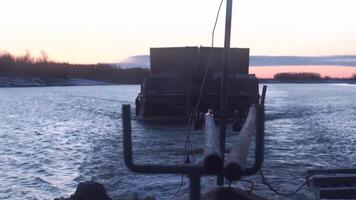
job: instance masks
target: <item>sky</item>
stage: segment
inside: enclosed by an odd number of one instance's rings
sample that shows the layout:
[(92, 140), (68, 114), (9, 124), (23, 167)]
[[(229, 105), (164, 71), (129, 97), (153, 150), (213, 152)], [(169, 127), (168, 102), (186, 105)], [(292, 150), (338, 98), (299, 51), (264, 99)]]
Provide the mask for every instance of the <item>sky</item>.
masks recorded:
[[(209, 46), (211, 42), (211, 32), (220, 0), (89, 0), (63, 0), (59, 1), (37, 0), (2, 0), (0, 8), (0, 50), (9, 52), (16, 55), (21, 55), (28, 51), (35, 55), (39, 55), (41, 51), (45, 51), (52, 60), (76, 63), (83, 63), (114, 62), (135, 55), (148, 55), (150, 47), (185, 46)], [(356, 0), (235, 0), (233, 4), (233, 13), (231, 47), (250, 47), (252, 55), (295, 55), (299, 56), (344, 55), (356, 54)], [(216, 33), (216, 46), (223, 46), (225, 11), (225, 3), (222, 9)]]

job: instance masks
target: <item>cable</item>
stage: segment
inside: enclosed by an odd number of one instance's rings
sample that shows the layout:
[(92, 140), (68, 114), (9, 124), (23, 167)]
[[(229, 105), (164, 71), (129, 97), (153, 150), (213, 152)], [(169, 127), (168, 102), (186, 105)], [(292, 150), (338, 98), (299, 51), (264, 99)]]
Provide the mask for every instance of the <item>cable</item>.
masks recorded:
[(299, 192), (309, 181), (308, 178), (309, 180), (308, 176), (305, 182), (298, 187), (295, 191), (288, 193), (283, 193), (278, 191), (274, 188), (271, 185), (267, 180), (263, 173), (262, 169), (261, 168), (260, 172), (262, 184), (266, 185), (268, 188), (276, 194), (282, 196), (287, 197), (287, 198), (292, 196)]
[(242, 182), (246, 182), (250, 184), (251, 186), (249, 190), (248, 191), (249, 193), (253, 193), (252, 192), (255, 186), (255, 183), (253, 181), (241, 179), (240, 181)]
[[(191, 150), (192, 150), (192, 147), (190, 139), (190, 133), (192, 125), (193, 119), (193, 118), (198, 116), (198, 111), (201, 101), (202, 95), (203, 97), (203, 92), (207, 76), (208, 69), (209, 69), (212, 52), (214, 45), (214, 41), (215, 31), (218, 20), (220, 13), (221, 8), (224, 0), (221, 0), (217, 13), (213, 28), (212, 35), (212, 41), (211, 46), (212, 44), (212, 48), (210, 51), (207, 66), (205, 70), (204, 75), (201, 86), (198, 100), (193, 113), (190, 116), (188, 122), (188, 127), (187, 138), (185, 146), (187, 147), (188, 145)], [(189, 154), (187, 154), (188, 160), (189, 158)]]
[[(220, 13), (221, 8), (224, 1), (225, 0), (221, 0), (217, 13), (214, 24), (212, 32), (212, 36), (211, 49), (209, 53), (208, 61), (207, 66), (205, 70), (203, 78), (200, 89), (199, 97), (193, 113), (190, 114), (188, 120), (188, 128), (186, 140), (185, 145), (185, 149), (186, 157), (184, 163), (188, 164), (192, 163), (190, 161), (189, 150), (193, 149), (191, 144), (190, 135), (192, 127), (193, 118), (197, 116), (198, 115), (198, 111), (201, 101), (203, 95), (203, 91), (204, 89), (210, 63), (212, 55), (214, 44), (215, 31), (218, 20)], [(181, 189), (183, 185), (183, 183), (184, 175), (182, 175), (180, 186), (178, 188), (176, 192), (173, 196), (175, 197)], [(194, 153), (192, 157), (193, 159), (193, 164), (194, 162)]]
[[(214, 45), (214, 39), (216, 26), (219, 18), (221, 8), (224, 1), (225, 0), (221, 0), (217, 13), (213, 28), (212, 35), (212, 41), (211, 45), (212, 47), (210, 51), (208, 61), (207, 66), (204, 73), (203, 79), (201, 85), (199, 96), (197, 103), (194, 110), (193, 114), (190, 115), (188, 122), (188, 130), (186, 144), (185, 146), (187, 146), (187, 142), (191, 149), (190, 134), (191, 128), (192, 126), (193, 118), (198, 116), (198, 111), (201, 101), (203, 94), (203, 92), (207, 76), (211, 58)], [(189, 156), (189, 154), (186, 155)]]
[(221, 8), (224, 1), (225, 0), (221, 0), (216, 17), (212, 32), (212, 35), (211, 40), (212, 38), (211, 47), (211, 51), (210, 49), (208, 60), (206, 69), (205, 69), (203, 78), (202, 83), (200, 88), (200, 92), (199, 96), (195, 110), (197, 111), (200, 105), (202, 96), (203, 95), (203, 91), (205, 86), (206, 80), (208, 73), (210, 65), (212, 54), (214, 48), (214, 44), (215, 32), (216, 27), (219, 17)]
[(174, 194), (173, 196), (172, 194), (172, 197), (176, 197), (180, 191), (183, 186), (184, 182), (184, 175), (182, 175), (181, 178), (180, 184), (178, 188)]
[[(189, 115), (187, 127), (188, 128), (184, 148), (185, 153), (184, 164), (190, 165), (190, 164), (194, 163), (195, 159), (194, 158), (194, 154), (192, 154), (192, 158), (193, 162), (191, 162), (190, 155), (189, 151), (190, 152), (194, 152), (191, 150), (193, 150), (190, 138), (191, 125), (192, 126), (191, 122), (193, 119), (193, 113), (192, 113)], [(171, 197), (176, 197), (182, 188), (184, 184), (184, 175), (181, 176), (181, 181), (179, 186), (177, 190), (173, 196)], [(182, 196), (186, 191), (181, 194)]]

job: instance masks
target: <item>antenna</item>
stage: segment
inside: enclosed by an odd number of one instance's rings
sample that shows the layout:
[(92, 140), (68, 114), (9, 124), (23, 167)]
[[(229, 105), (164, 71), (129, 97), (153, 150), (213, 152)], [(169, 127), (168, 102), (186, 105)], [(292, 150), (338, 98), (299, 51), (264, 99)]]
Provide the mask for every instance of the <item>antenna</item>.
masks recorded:
[[(224, 162), (225, 154), (225, 147), (226, 133), (227, 113), (228, 97), (228, 78), (229, 56), (230, 45), (231, 31), (232, 10), (232, 6), (233, 0), (227, 0), (226, 7), (226, 11), (225, 32), (224, 53), (223, 54), (223, 69), (221, 87), (221, 102), (220, 100), (221, 106), (221, 114), (220, 135), (220, 148), (222, 155), (223, 160)], [(224, 177), (222, 176), (218, 176), (217, 181), (218, 186), (224, 185)]]

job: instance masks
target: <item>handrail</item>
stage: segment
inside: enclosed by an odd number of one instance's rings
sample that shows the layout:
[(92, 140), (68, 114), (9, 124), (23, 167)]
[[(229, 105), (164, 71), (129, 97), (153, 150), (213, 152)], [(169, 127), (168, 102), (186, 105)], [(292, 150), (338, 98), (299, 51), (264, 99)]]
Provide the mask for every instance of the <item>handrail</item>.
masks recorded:
[(131, 171), (138, 172), (156, 174), (183, 174), (192, 175), (201, 174), (205, 172), (204, 167), (200, 166), (192, 166), (160, 165), (148, 165), (136, 164), (133, 162), (132, 145), (131, 116), (130, 105), (122, 105), (123, 128), (124, 136), (123, 140), (124, 152), (124, 160), (126, 165)]
[(168, 165), (149, 165), (135, 164), (133, 161), (132, 145), (131, 116), (130, 105), (123, 105), (122, 108), (123, 132), (124, 160), (126, 165), (131, 171), (135, 172), (155, 174), (181, 174), (188, 175), (190, 180), (190, 200), (200, 200), (200, 177), (206, 172), (204, 167), (200, 166), (190, 166)]
[[(124, 160), (127, 167), (134, 172), (154, 174), (179, 174), (188, 175), (190, 182), (190, 200), (200, 200), (200, 177), (203, 175), (222, 175), (223, 173), (222, 167), (219, 169), (213, 167), (214, 170), (209, 170), (210, 162), (204, 166), (165, 165), (135, 164), (133, 160), (132, 141), (131, 116), (130, 105), (123, 105), (122, 108), (123, 132), (123, 146)], [(232, 175), (226, 176), (230, 180), (238, 180), (243, 176), (256, 174), (262, 166), (264, 153), (264, 123), (265, 115), (264, 104), (263, 106), (266, 90), (266, 86), (264, 86), (261, 101), (261, 105), (253, 105), (250, 109), (248, 120), (251, 125), (245, 125), (253, 127), (256, 132), (256, 142), (255, 161), (252, 167), (246, 169), (245, 166), (249, 145), (245, 145), (242, 151), (244, 155), (232, 160), (239, 165), (240, 168), (237, 168), (237, 171), (232, 171)], [(206, 146), (212, 145), (213, 149), (206, 148), (206, 155), (212, 154), (219, 155), (219, 152), (213, 153), (216, 148), (216, 144), (218, 135), (213, 131), (211, 131), (207, 136)], [(213, 128), (214, 121), (211, 115), (207, 115), (208, 121), (211, 125), (209, 130), (215, 130)], [(230, 171), (226, 169), (227, 164), (225, 167), (225, 177), (228, 173)], [(250, 135), (248, 138), (243, 140), (250, 142)], [(251, 122), (255, 121), (254, 126)], [(252, 128), (248, 130), (254, 130)], [(223, 167), (223, 161), (221, 165)], [(214, 166), (219, 166), (219, 164)], [(222, 155), (221, 151), (220, 155)]]

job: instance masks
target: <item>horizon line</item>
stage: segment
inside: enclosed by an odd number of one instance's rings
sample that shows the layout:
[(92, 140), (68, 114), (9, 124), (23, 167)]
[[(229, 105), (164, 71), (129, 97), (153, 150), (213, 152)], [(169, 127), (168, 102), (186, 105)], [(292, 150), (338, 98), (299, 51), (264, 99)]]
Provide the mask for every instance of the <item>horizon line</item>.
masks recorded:
[[(308, 65), (319, 66), (341, 66), (356, 67), (356, 55), (336, 55), (314, 56), (289, 56), (259, 55), (250, 55), (250, 61), (249, 65), (252, 66), (299, 66), (303, 65), (308, 66)], [(146, 67), (150, 66), (150, 55), (134, 55), (136, 56), (131, 56), (121, 61), (115, 62), (111, 64), (123, 65), (121, 67), (139, 66)]]

